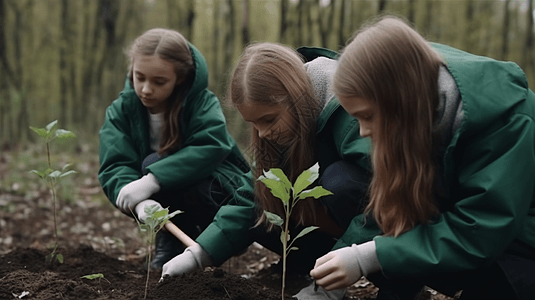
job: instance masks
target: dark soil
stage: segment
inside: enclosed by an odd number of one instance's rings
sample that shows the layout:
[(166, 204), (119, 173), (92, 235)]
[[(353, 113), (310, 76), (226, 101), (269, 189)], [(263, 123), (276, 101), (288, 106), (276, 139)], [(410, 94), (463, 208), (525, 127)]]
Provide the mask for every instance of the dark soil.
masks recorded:
[[(58, 211), (57, 215), (59, 252), (64, 256), (64, 263), (46, 264), (45, 257), (52, 251), (46, 247), (54, 243), (54, 218), (52, 198), (49, 191), (42, 187), (30, 190), (16, 189), (15, 182), (9, 191), (3, 191), (0, 184), (0, 299), (143, 299), (145, 292), (146, 272), (144, 265), (147, 249), (135, 222), (115, 209), (104, 196), (97, 181), (95, 168), (99, 164), (94, 159), (89, 161), (78, 175), (76, 181), (85, 183), (73, 189), (74, 199), (70, 202), (58, 201)], [(147, 299), (280, 299), (281, 275), (278, 256), (255, 243), (244, 254), (231, 258), (219, 268), (167, 279), (162, 283), (158, 283), (161, 273), (150, 272)], [(348, 289), (347, 299), (375, 299), (378, 289), (364, 278)], [(310, 278), (288, 274), (286, 281), (286, 300), (310, 283)], [(11, 158), (0, 152), (0, 181), (5, 180), (11, 173), (6, 164)], [(422, 300), (440, 300), (451, 299), (429, 289)], [(82, 276), (102, 273), (104, 278), (89, 280)]]

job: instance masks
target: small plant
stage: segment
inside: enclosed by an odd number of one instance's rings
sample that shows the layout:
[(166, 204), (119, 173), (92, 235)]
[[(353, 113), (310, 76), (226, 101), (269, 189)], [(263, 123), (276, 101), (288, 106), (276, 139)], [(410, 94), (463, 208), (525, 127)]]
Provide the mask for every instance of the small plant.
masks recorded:
[(319, 165), (317, 162), (315, 165), (301, 173), (296, 180), (293, 186), (282, 170), (278, 168), (273, 168), (268, 171), (263, 170), (264, 175), (259, 176), (258, 180), (265, 184), (270, 190), (272, 195), (280, 199), (284, 207), (285, 214), (284, 219), (279, 215), (263, 210), (268, 221), (282, 229), (280, 239), (283, 247), (282, 256), (283, 260), (282, 283), (282, 299), (284, 300), (285, 290), (286, 268), (286, 259), (291, 250), (298, 250), (298, 247), (292, 246), (297, 239), (305, 235), (319, 227), (311, 226), (305, 228), (292, 240), (290, 239), (289, 228), (289, 222), (292, 211), (298, 201), (310, 197), (317, 198), (333, 194), (319, 185), (311, 189), (304, 190), (309, 186), (319, 177)]
[(47, 152), (47, 158), (48, 165), (47, 169), (43, 171), (31, 170), (30, 172), (38, 175), (41, 179), (45, 180), (52, 193), (53, 199), (54, 223), (54, 244), (52, 247), (52, 252), (46, 256), (46, 263), (51, 264), (56, 260), (60, 263), (63, 263), (63, 257), (61, 253), (56, 253), (58, 246), (57, 214), (56, 195), (56, 186), (59, 180), (59, 179), (74, 173), (76, 172), (72, 170), (67, 170), (70, 164), (66, 164), (61, 170), (53, 170), (50, 157), (50, 144), (58, 138), (63, 139), (75, 137), (75, 134), (69, 131), (62, 129), (56, 129), (57, 119), (47, 125), (45, 128), (41, 128), (29, 127), (45, 140)]
[(150, 272), (151, 253), (151, 249), (155, 243), (155, 239), (156, 235), (165, 225), (168, 221), (176, 215), (183, 212), (179, 210), (169, 214), (168, 208), (160, 210), (158, 205), (147, 205), (144, 209), (147, 216), (143, 224), (136, 218), (134, 212), (132, 214), (135, 218), (141, 232), (148, 234), (148, 247), (147, 274), (144, 299), (147, 297), (148, 284)]
[(97, 274), (92, 274), (83, 276), (80, 278), (83, 278), (91, 280), (98, 279), (99, 286), (102, 291), (102, 285), (101, 287), (100, 280), (102, 279), (106, 280), (109, 284), (110, 283), (104, 276), (102, 273), (95, 273)]

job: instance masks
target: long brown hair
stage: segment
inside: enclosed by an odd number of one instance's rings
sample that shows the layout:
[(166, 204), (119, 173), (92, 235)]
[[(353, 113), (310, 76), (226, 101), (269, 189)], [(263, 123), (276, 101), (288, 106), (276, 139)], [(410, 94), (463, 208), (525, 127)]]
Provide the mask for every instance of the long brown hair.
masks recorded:
[(341, 100), (356, 97), (367, 99), (377, 104), (379, 121), (373, 129), (373, 149), (372, 160), (374, 172), (370, 188), (370, 202), (365, 210), (372, 213), (385, 235), (397, 236), (419, 224), (426, 224), (438, 211), (433, 195), (433, 186), (436, 168), (433, 158), (433, 122), (438, 100), (438, 72), (443, 60), (430, 46), (426, 40), (401, 19), (391, 16), (385, 16), (378, 21), (364, 27), (344, 50), (336, 72), (333, 87), (335, 93)]
[(193, 83), (194, 75), (194, 61), (187, 40), (178, 32), (173, 30), (160, 28), (155, 28), (147, 31), (134, 40), (133, 45), (129, 48), (128, 55), (130, 60), (129, 75), (130, 82), (133, 86), (133, 69), (134, 59), (135, 55), (146, 55), (148, 56), (155, 55), (174, 64), (177, 80), (183, 80), (180, 84), (176, 86), (167, 103), (167, 108), (164, 112), (164, 117), (161, 134), (161, 140), (158, 152), (160, 155), (178, 150), (181, 144), (180, 123), (180, 115), (184, 99)]
[[(295, 119), (298, 128), (294, 128), (296, 136), (288, 148), (282, 151), (266, 139), (259, 138), (258, 132), (253, 126), (252, 139), (252, 147), (254, 155), (255, 197), (260, 209), (258, 224), (265, 223), (271, 230), (272, 226), (266, 222), (262, 209), (284, 216), (284, 211), (280, 200), (272, 196), (268, 188), (262, 183), (256, 180), (264, 171), (273, 168), (281, 168), (286, 174), (291, 182), (294, 182), (299, 174), (310, 167), (315, 163), (314, 146), (316, 121), (321, 109), (319, 100), (315, 97), (312, 84), (306, 72), (302, 58), (295, 50), (283, 45), (272, 43), (258, 43), (247, 46), (242, 55), (232, 76), (228, 95), (233, 105), (238, 107), (244, 103), (257, 103), (267, 105), (282, 105), (287, 108)], [(312, 201), (302, 201), (293, 209), (299, 223), (303, 223), (305, 218), (315, 217)]]

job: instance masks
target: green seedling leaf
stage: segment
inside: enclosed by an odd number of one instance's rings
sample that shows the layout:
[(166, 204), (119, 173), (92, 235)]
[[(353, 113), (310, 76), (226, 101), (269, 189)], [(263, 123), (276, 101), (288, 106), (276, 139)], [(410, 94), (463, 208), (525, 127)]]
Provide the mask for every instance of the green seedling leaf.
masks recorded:
[[(286, 243), (290, 240), (290, 234), (288, 231), (287, 235), (285, 235), (285, 233), (284, 229), (282, 232), (281, 230), (280, 240), (283, 245)], [(285, 236), (286, 236), (286, 238), (286, 242), (285, 240)]]
[(46, 175), (42, 172), (35, 170), (31, 170), (30, 173), (33, 173), (37, 175), (41, 178), (44, 178), (45, 176)]
[(284, 221), (281, 217), (276, 214), (269, 212), (264, 210), (264, 214), (265, 214), (268, 221), (272, 224), (279, 226), (279, 227), (283, 225)]
[(65, 164), (62, 169), (62, 171), (64, 171), (72, 164)]
[(52, 178), (56, 178), (60, 177), (62, 173), (61, 172), (56, 170), (56, 171), (51, 172), (48, 176)]
[(52, 130), (56, 125), (58, 121), (59, 120), (55, 120), (51, 122), (46, 126), (46, 129), (47, 133), (50, 133)]
[(310, 226), (305, 228), (294, 238), (294, 241), (303, 236), (319, 228), (320, 227), (314, 226)]
[(333, 193), (327, 190), (320, 186), (317, 186), (312, 189), (303, 191), (299, 195), (299, 199), (301, 200), (309, 197), (313, 197), (316, 199), (323, 196), (332, 195)]
[(319, 176), (319, 164), (317, 163), (302, 173), (301, 173), (296, 180), (295, 184), (294, 185), (294, 197), (297, 195), (315, 181)]
[(71, 174), (77, 173), (75, 171), (71, 170), (66, 172), (65, 172), (61, 174), (60, 178), (67, 176)]
[(288, 252), (292, 251), (293, 250), (299, 250), (299, 248), (294, 246), (295, 247), (291, 247)]
[(92, 280), (102, 278), (104, 278), (104, 275), (101, 273), (95, 273), (97, 274), (93, 274), (82, 276), (81, 278), (89, 279)]
[(55, 171), (50, 168), (47, 168), (44, 173), (45, 176), (48, 176), (53, 172)]
[(183, 213), (183, 211), (179, 210), (177, 210), (173, 212), (168, 215), (168, 219), (170, 219), (174, 217), (175, 215)]
[(30, 129), (37, 133), (40, 136), (44, 138), (46, 138), (48, 133), (46, 130), (47, 129), (42, 128), (38, 128), (30, 126)]
[(273, 196), (278, 198), (281, 199), (286, 206), (289, 202), (290, 195), (289, 194), (286, 190), (283, 183), (280, 181), (273, 179), (267, 178), (262, 176), (260, 176), (264, 178), (259, 178), (259, 180), (263, 183), (270, 189)]
[(77, 136), (73, 133), (73, 132), (62, 129), (57, 129), (54, 134), (53, 139), (58, 138), (72, 138)]
[(64, 261), (63, 255), (62, 254), (58, 254), (57, 253), (56, 258), (60, 263), (63, 263)]
[(276, 180), (281, 182), (286, 190), (288, 194), (292, 187), (292, 186), (291, 182), (289, 180), (282, 170), (279, 168), (273, 168), (266, 172), (264, 170), (264, 176), (267, 178)]

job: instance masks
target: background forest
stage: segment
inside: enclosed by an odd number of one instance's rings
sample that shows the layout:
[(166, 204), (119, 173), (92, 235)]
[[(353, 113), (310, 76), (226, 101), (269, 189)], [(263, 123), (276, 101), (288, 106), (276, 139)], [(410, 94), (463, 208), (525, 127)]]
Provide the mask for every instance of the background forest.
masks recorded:
[[(430, 40), (451, 45), (469, 52), (518, 63), (526, 72), (531, 86), (535, 86), (534, 15), (533, 0), (497, 0), (493, 1), (471, 0), (0, 0), (0, 146), (5, 150), (33, 143), (38, 137), (29, 130), (29, 125), (41, 127), (58, 118), (60, 127), (70, 129), (78, 134), (78, 143), (88, 143), (96, 148), (98, 144), (98, 129), (102, 123), (105, 109), (122, 89), (128, 65), (124, 51), (136, 36), (152, 27), (166, 27), (178, 30), (200, 49), (206, 58), (210, 69), (210, 89), (223, 99), (229, 74), (245, 45), (253, 41), (269, 41), (285, 43), (295, 47), (304, 45), (327, 47), (336, 50), (342, 49), (355, 30), (372, 17), (385, 12), (398, 14), (413, 22), (416, 28)], [(235, 111), (225, 107), (229, 129), (243, 147), (249, 132)]]

